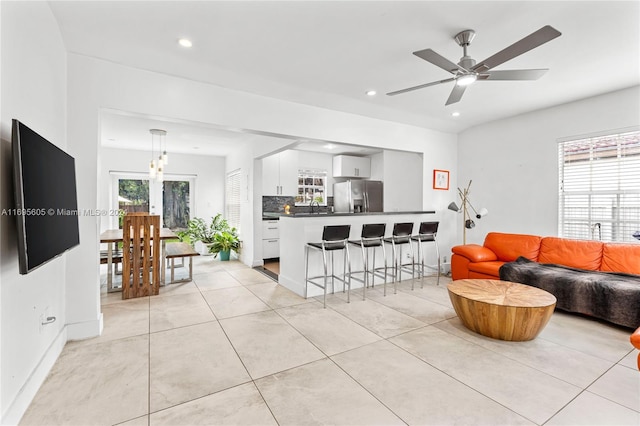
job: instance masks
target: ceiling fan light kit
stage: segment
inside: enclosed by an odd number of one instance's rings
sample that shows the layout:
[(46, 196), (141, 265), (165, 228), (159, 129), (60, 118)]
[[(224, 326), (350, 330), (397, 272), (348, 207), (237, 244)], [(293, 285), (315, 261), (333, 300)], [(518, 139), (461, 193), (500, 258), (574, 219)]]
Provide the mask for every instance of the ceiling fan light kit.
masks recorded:
[(460, 101), (467, 87), (477, 81), (488, 80), (496, 81), (535, 80), (539, 78), (548, 70), (542, 69), (506, 70), (490, 71), (495, 67), (500, 65), (561, 35), (561, 33), (552, 27), (547, 25), (527, 36), (490, 57), (478, 63), (467, 54), (467, 48), (475, 37), (476, 33), (472, 30), (462, 31), (455, 35), (454, 39), (463, 49), (463, 56), (457, 64), (452, 62), (430, 49), (413, 52), (413, 54), (454, 75), (451, 78), (424, 84), (388, 93), (389, 97), (431, 86), (455, 81), (455, 85), (446, 103), (448, 105)]

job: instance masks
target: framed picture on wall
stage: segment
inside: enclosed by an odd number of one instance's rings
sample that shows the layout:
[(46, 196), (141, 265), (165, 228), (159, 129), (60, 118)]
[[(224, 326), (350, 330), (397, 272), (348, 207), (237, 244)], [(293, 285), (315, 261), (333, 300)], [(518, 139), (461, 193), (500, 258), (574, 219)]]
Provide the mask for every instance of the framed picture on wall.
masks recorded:
[(449, 190), (449, 171), (443, 170), (439, 170), (435, 169), (433, 175), (433, 189), (444, 190)]

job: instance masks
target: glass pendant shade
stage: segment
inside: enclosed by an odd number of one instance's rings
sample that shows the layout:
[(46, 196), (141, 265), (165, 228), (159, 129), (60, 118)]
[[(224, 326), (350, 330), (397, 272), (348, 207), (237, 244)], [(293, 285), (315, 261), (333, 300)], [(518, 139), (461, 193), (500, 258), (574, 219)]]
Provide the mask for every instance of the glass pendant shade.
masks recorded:
[[(161, 129), (150, 129), (151, 137), (151, 158), (152, 158), (149, 169), (149, 179), (155, 179), (159, 182), (163, 181), (164, 166), (168, 165), (168, 156), (166, 150), (166, 139), (163, 145), (163, 138), (166, 138), (166, 131)], [(157, 152), (156, 149), (156, 138), (158, 139), (157, 148)], [(157, 157), (157, 160), (153, 160)]]

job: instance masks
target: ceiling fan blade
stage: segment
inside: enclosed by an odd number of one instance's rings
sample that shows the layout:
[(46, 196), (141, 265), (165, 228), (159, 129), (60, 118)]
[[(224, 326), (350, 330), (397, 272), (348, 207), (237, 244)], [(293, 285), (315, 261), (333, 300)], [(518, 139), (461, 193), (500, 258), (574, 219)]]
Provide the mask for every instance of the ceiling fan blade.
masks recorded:
[(478, 80), (491, 80), (495, 81), (512, 80), (536, 80), (543, 76), (549, 69), (526, 69), (524, 70), (503, 70), (489, 71), (485, 73), (478, 76)]
[(467, 86), (461, 86), (455, 85), (445, 105), (449, 105), (457, 102), (461, 100), (463, 94)]
[(514, 58), (543, 44), (561, 35), (561, 33), (552, 27), (547, 25), (506, 48), (481, 62), (477, 63), (471, 70), (482, 73)]
[(454, 78), (450, 78), (448, 79), (442, 80), (424, 84), (404, 89), (388, 93), (386, 94), (389, 96), (393, 96), (404, 93), (420, 89), (427, 87), (449, 82), (454, 81)]
[(413, 52), (413, 54), (451, 73), (455, 73), (455, 71), (468, 72), (468, 71), (456, 64), (450, 61), (442, 56), (431, 49), (424, 49), (424, 50)]

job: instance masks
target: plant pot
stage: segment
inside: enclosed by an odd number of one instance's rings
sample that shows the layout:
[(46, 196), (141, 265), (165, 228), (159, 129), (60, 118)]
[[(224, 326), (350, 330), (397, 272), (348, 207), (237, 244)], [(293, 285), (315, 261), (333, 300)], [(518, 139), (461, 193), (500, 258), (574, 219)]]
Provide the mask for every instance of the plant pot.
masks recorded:
[(224, 250), (219, 252), (220, 260), (223, 261), (229, 261), (230, 257), (230, 254), (231, 250)]
[(201, 241), (196, 241), (195, 244), (195, 250), (201, 254), (199, 255), (206, 256), (211, 256), (212, 254), (210, 251), (210, 247), (214, 244), (212, 243), (204, 243)]

